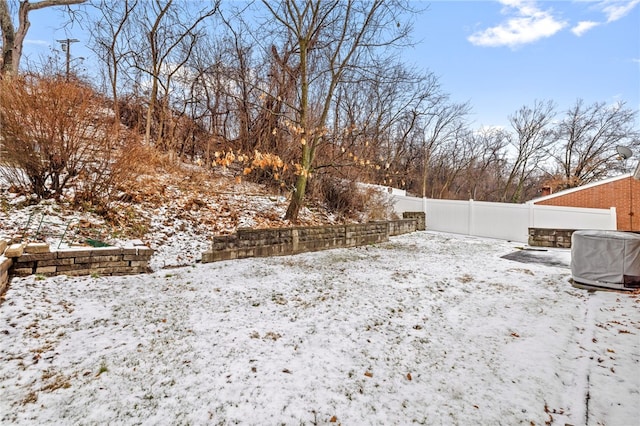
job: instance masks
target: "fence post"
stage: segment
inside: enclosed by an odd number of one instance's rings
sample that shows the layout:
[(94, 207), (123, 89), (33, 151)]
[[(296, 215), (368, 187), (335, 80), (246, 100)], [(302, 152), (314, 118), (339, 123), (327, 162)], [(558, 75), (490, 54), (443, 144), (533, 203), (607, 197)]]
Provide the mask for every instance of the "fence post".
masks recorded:
[(474, 201), (473, 199), (469, 199), (468, 222), (468, 235), (475, 235), (474, 232)]
[(528, 228), (535, 227), (535, 213), (534, 208), (535, 210), (535, 206), (532, 202), (528, 204), (529, 208), (529, 221), (527, 231), (527, 235), (528, 233)]
[(611, 215), (610, 214), (612, 228), (613, 230), (617, 230), (617, 212), (615, 207), (611, 207), (610, 209)]

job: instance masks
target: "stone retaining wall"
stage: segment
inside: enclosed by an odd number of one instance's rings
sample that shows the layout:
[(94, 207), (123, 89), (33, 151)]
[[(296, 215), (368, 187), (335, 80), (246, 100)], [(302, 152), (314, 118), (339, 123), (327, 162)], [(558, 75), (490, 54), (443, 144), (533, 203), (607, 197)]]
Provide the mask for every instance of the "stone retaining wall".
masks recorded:
[(416, 230), (418, 231), (422, 231), (426, 230), (426, 216), (424, 212), (403, 212), (403, 219), (415, 219), (416, 221)]
[(563, 229), (539, 228), (529, 228), (529, 233), (528, 244), (531, 246), (560, 248), (571, 248), (571, 239), (572, 235), (575, 230)]
[(395, 236), (410, 233), (419, 230), (418, 226), (419, 222), (414, 219), (404, 219), (402, 220), (396, 220), (387, 222), (389, 227), (388, 236)]
[(6, 241), (0, 247), (4, 250), (0, 251), (0, 295), (6, 291), (10, 277), (37, 274), (45, 276), (64, 275), (75, 276), (97, 274), (102, 276), (117, 275), (126, 275), (150, 272), (149, 261), (154, 251), (140, 242), (132, 242), (131, 246), (121, 247), (80, 247), (68, 248), (51, 251), (48, 245), (44, 243), (20, 243), (8, 245)]
[(7, 289), (9, 281), (9, 271), (14, 262), (10, 259), (6, 258), (0, 256), (0, 296), (4, 294)]
[(335, 248), (351, 247), (388, 241), (389, 236), (399, 235), (416, 231), (416, 219), (403, 219), (402, 220), (374, 222), (359, 224), (283, 228), (269, 229), (240, 229), (233, 235), (213, 237), (211, 249), (202, 254), (202, 263), (253, 257), (262, 257), (293, 254)]

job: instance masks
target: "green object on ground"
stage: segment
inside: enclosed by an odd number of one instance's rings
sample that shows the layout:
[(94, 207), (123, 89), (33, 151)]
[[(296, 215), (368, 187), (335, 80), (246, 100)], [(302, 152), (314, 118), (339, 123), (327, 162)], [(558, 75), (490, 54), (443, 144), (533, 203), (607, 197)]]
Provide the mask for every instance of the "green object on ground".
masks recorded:
[(101, 241), (89, 238), (84, 241), (87, 243), (87, 244), (93, 247), (107, 247), (110, 245), (106, 243)]

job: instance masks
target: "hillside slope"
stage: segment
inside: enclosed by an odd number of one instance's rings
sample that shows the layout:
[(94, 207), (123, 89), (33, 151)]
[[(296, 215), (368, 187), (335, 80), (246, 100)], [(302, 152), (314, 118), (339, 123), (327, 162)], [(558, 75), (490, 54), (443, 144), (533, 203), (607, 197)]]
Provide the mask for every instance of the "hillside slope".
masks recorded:
[[(75, 209), (68, 201), (45, 200), (35, 204), (27, 197), (13, 193), (8, 182), (0, 182), (0, 235), (18, 240), (22, 239), (43, 240), (49, 242), (53, 248), (86, 242), (90, 240), (114, 244), (131, 239), (140, 239), (156, 251), (151, 265), (154, 269), (192, 264), (198, 261), (213, 235), (231, 234), (239, 227), (265, 228), (293, 225), (283, 218), (288, 204), (288, 197), (266, 186), (244, 181), (232, 171), (220, 167), (212, 171), (190, 164), (181, 164), (142, 176), (136, 188), (128, 188), (119, 201), (115, 202), (107, 214), (96, 215), (90, 205)], [(338, 219), (326, 209), (319, 206), (302, 209), (298, 224), (309, 225), (325, 223), (337, 223)]]

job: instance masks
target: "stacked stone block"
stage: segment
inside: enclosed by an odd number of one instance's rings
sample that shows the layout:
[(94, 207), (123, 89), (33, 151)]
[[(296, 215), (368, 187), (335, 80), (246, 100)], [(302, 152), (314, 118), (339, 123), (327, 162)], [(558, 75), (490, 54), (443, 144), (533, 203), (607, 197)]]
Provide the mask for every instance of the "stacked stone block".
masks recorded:
[(530, 246), (560, 248), (571, 248), (571, 238), (574, 231), (576, 230), (544, 228), (529, 228), (529, 234), (528, 243)]
[(10, 275), (21, 276), (39, 274), (47, 276), (60, 275), (68, 275), (73, 276), (97, 274), (102, 276), (135, 274), (149, 272), (148, 262), (154, 251), (146, 247), (135, 247), (127, 248), (115, 247), (93, 248), (76, 248), (64, 249), (52, 252), (41, 252), (31, 253), (27, 245), (27, 252), (13, 259), (14, 263)]
[(202, 254), (202, 263), (252, 257), (262, 257), (294, 254), (329, 249), (380, 243), (388, 241), (389, 236), (412, 232), (416, 230), (416, 221), (412, 219), (386, 222), (372, 222), (365, 224), (337, 225), (267, 229), (240, 229), (233, 235), (213, 237), (211, 249)]
[(13, 263), (12, 259), (8, 258), (3, 255), (9, 244), (9, 240), (5, 238), (0, 238), (0, 295), (4, 294), (7, 288), (9, 280), (9, 271)]
[(103, 276), (136, 274), (150, 272), (149, 262), (154, 251), (138, 241), (127, 247), (102, 247), (98, 248), (84, 247), (60, 249), (56, 251), (50, 251), (49, 245), (45, 243), (23, 243), (9, 244), (4, 240), (0, 240), (1, 253), (0, 258), (0, 295), (5, 291), (11, 276), (25, 276), (36, 274), (47, 276), (62, 275), (78, 276), (95, 274)]
[(424, 212), (403, 212), (403, 219), (415, 219), (416, 221), (416, 230), (419, 231), (425, 231), (426, 229), (426, 216)]
[(425, 222), (424, 218), (425, 216), (423, 212), (414, 213), (414, 216), (405, 217), (401, 220), (389, 221), (389, 236), (395, 236), (422, 230), (425, 230), (424, 224)]

